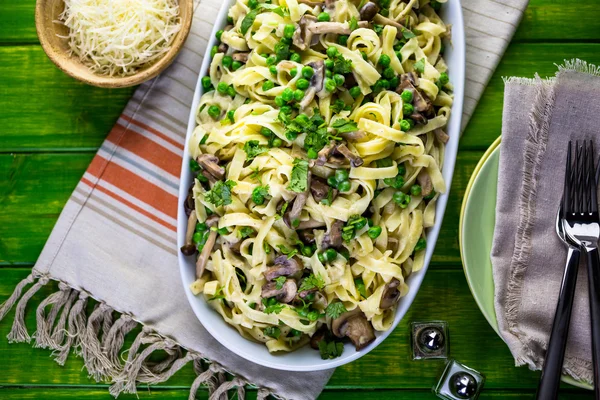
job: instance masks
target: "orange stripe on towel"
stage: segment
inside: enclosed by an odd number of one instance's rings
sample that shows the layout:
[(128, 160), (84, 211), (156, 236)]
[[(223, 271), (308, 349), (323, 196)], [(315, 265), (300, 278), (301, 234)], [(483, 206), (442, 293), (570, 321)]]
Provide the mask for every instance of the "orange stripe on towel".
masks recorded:
[(184, 145), (174, 140), (157, 130), (147, 125), (128, 116), (122, 113), (121, 118), (137, 126), (142, 128), (151, 133), (157, 136), (178, 148), (184, 151)]

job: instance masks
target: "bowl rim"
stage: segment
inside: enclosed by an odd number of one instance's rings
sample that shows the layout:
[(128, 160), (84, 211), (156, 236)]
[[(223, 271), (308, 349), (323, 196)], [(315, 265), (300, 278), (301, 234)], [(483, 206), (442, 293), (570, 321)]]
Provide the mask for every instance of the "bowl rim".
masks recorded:
[(91, 73), (88, 77), (80, 75), (69, 66), (74, 62), (71, 57), (65, 56), (65, 52), (56, 48), (47, 37), (46, 27), (44, 15), (48, 9), (46, 6), (51, 1), (60, 1), (64, 3), (64, 0), (37, 0), (35, 8), (35, 23), (37, 36), (44, 51), (48, 58), (62, 71), (66, 74), (80, 81), (93, 86), (105, 88), (121, 88), (134, 86), (142, 83), (155, 77), (166, 69), (174, 60), (182, 48), (190, 32), (194, 13), (194, 5), (193, 0), (178, 0), (180, 4), (185, 2), (189, 8), (186, 18), (182, 18), (180, 31), (176, 33), (171, 49), (166, 53), (162, 57), (149, 67), (129, 76), (123, 77), (114, 77), (98, 75)]
[[(189, 265), (189, 257), (185, 257), (178, 250), (178, 257), (183, 289), (197, 318), (206, 330), (227, 349), (248, 360), (260, 365), (280, 370), (309, 372), (310, 371), (325, 370), (347, 364), (367, 354), (385, 340), (395, 329), (404, 317), (417, 294), (429, 265), (441, 226), (450, 191), (460, 136), (464, 93), (465, 67), (465, 41), (463, 15), (459, 0), (449, 0), (447, 4), (452, 4), (452, 11), (455, 15), (453, 28), (461, 27), (452, 31), (452, 49), (460, 69), (450, 74), (454, 89), (454, 102), (448, 128), (451, 139), (446, 146), (442, 173), (444, 176), (447, 187), (446, 193), (440, 196), (436, 205), (436, 219), (434, 225), (427, 234), (427, 249), (423, 268), (408, 277), (409, 293), (401, 299), (391, 328), (386, 331), (376, 333), (377, 339), (360, 351), (356, 351), (351, 344), (346, 344), (344, 354), (347, 350), (351, 354), (330, 360), (321, 360), (318, 352), (315, 352), (315, 360), (309, 364), (296, 365), (287, 361), (295, 352), (278, 355), (274, 361), (254, 357), (246, 348), (245, 343), (251, 342), (237, 333), (237, 339), (231, 341), (220, 334), (223, 329), (235, 329), (219, 316), (221, 323), (218, 328), (207, 322), (197, 302), (206, 302), (202, 296), (196, 296), (190, 291), (186, 276)], [(187, 220), (183, 205), (184, 200), (187, 195), (190, 180), (189, 161), (189, 139), (196, 126), (195, 113), (202, 93), (201, 74), (199, 74), (189, 118), (183, 157), (179, 192), (177, 241), (178, 249), (183, 245)], [(206, 71), (210, 62), (209, 50), (216, 43), (215, 32), (225, 26), (227, 12), (233, 0), (226, 0), (222, 4), (214, 25), (200, 71)], [(265, 346), (263, 351), (268, 352)]]

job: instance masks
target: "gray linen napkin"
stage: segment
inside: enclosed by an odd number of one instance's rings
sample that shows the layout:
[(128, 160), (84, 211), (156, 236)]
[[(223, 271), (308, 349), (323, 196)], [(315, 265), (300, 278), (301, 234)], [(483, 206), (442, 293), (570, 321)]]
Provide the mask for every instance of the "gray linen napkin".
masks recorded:
[[(600, 72), (598, 68), (580, 60), (573, 60), (560, 67), (556, 77), (550, 80), (514, 78), (506, 80), (496, 213), (496, 224), (491, 257), (495, 284), (495, 308), (501, 335), (511, 350), (517, 366), (526, 364), (532, 369), (541, 369), (555, 309), (566, 258), (566, 248), (555, 234), (555, 220), (562, 193), (567, 145), (569, 140), (594, 138), (597, 152), (599, 147), (598, 128), (600, 124)], [(563, 372), (578, 380), (592, 383), (590, 328), (586, 272), (582, 266), (579, 273)]]

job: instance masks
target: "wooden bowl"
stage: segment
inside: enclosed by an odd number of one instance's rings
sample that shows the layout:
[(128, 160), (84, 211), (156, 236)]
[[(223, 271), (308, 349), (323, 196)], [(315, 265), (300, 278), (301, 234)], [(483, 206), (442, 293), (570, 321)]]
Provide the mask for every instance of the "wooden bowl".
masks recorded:
[(128, 87), (140, 84), (156, 76), (169, 66), (180, 50), (189, 33), (193, 15), (193, 0), (179, 0), (181, 24), (181, 29), (176, 34), (170, 50), (166, 53), (156, 62), (132, 75), (124, 77), (114, 77), (96, 74), (81, 62), (78, 57), (69, 54), (69, 48), (67, 40), (58, 36), (67, 36), (69, 28), (57, 22), (65, 6), (63, 0), (37, 0), (35, 12), (36, 29), (41, 44), (48, 57), (57, 67), (70, 76), (93, 86), (112, 88)]

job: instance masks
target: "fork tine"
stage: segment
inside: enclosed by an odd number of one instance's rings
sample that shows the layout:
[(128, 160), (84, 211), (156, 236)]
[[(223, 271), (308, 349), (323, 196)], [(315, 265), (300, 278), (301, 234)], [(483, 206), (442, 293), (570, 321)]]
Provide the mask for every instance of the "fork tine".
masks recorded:
[(582, 161), (582, 168), (580, 172), (582, 181), (582, 187), (581, 194), (582, 192), (581, 212), (588, 214), (590, 207), (590, 191), (589, 172), (588, 168), (589, 164), (589, 148), (586, 141), (584, 141), (582, 146), (583, 150)]
[(590, 147), (590, 157), (588, 171), (589, 175), (590, 201), (590, 205), (589, 212), (594, 213), (598, 212), (597, 191), (597, 183), (595, 177), (595, 161), (594, 154), (593, 141), (591, 140), (589, 141)]
[(571, 202), (572, 198), (571, 193), (572, 171), (571, 165), (572, 163), (572, 143), (570, 140), (568, 144), (568, 149), (565, 170), (565, 178), (563, 190), (562, 207), (561, 205), (562, 211), (561, 213), (563, 218), (565, 218), (567, 213), (572, 212), (571, 208)]

